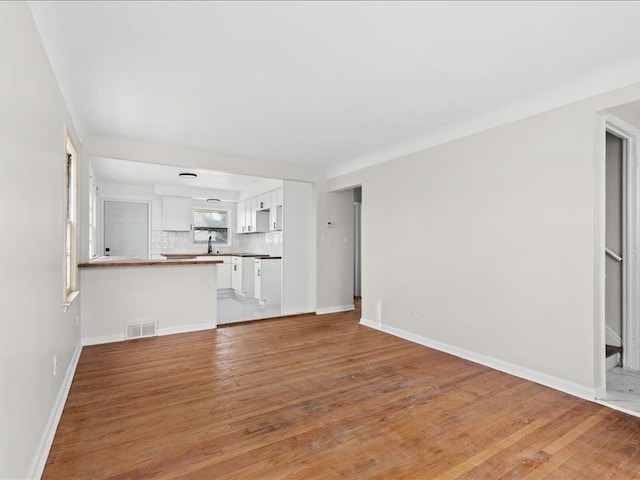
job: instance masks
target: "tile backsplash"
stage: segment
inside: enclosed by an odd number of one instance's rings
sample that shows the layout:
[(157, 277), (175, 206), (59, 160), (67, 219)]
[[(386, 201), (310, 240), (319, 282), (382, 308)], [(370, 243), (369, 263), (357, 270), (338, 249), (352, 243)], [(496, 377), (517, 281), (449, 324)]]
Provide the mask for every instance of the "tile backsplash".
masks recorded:
[[(232, 246), (228, 247), (219, 247), (214, 245), (214, 251), (222, 253), (259, 253), (277, 256), (282, 255), (282, 246), (283, 238), (282, 231), (272, 231), (274, 232), (243, 234), (232, 234)], [(206, 252), (207, 248), (207, 244), (193, 244), (193, 232), (180, 232), (153, 230), (151, 233), (151, 251), (152, 257), (160, 257), (162, 253), (199, 253)]]

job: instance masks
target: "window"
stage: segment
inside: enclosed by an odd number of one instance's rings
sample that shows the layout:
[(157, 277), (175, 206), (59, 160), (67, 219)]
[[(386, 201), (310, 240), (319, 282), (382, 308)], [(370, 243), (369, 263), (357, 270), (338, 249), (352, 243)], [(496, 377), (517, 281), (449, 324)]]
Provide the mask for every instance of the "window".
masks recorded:
[(77, 213), (77, 154), (69, 136), (67, 134), (66, 151), (65, 182), (65, 262), (64, 266), (65, 274), (65, 288), (66, 304), (70, 303), (75, 297), (77, 290), (77, 242), (76, 235)]
[(212, 244), (225, 246), (229, 245), (229, 210), (214, 210), (194, 209), (193, 225), (194, 243), (207, 243), (211, 235)]

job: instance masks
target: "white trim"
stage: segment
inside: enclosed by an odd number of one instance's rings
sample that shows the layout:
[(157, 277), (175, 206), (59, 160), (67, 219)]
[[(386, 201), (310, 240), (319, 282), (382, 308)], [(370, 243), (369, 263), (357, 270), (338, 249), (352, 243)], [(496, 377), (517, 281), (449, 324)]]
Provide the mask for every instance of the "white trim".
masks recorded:
[(205, 323), (199, 324), (185, 326), (167, 327), (158, 329), (158, 336), (162, 336), (176, 334), (194, 332), (208, 330), (217, 328), (216, 323)]
[(623, 87), (637, 83), (640, 76), (640, 57), (633, 58), (579, 77), (552, 88), (515, 101), (505, 106), (470, 119), (465, 119), (455, 124), (436, 129), (422, 136), (391, 146), (385, 150), (355, 158), (328, 168), (326, 172), (328, 178), (333, 178), (439, 145), (503, 125)]
[[(608, 356), (606, 359), (606, 367), (607, 371), (619, 365), (620, 363), (620, 355), (621, 354), (617, 353), (614, 355)], [(606, 388), (604, 388), (605, 393), (606, 395)]]
[(316, 311), (316, 315), (322, 315), (341, 312), (350, 311), (355, 310), (355, 306), (354, 304), (350, 304), (348, 305), (336, 306), (332, 307), (318, 308)]
[(82, 338), (81, 341), (83, 346), (87, 346), (103, 344), (125, 341), (124, 334), (113, 334), (115, 335), (92, 337)]
[(537, 371), (525, 368), (515, 364), (457, 347), (390, 326), (362, 318), (360, 324), (404, 339), (431, 348), (510, 374), (569, 394), (584, 399), (592, 401), (596, 398), (596, 389), (591, 388)]
[(65, 405), (82, 349), (82, 345), (78, 344), (73, 354), (54, 404), (49, 416), (48, 421), (29, 469), (28, 478), (33, 479), (37, 479), (41, 478), (55, 435)]
[(622, 346), (622, 340), (620, 336), (609, 326), (605, 324), (605, 341), (606, 345), (618, 346)]
[[(195, 332), (212, 329), (216, 329), (217, 327), (215, 323), (204, 323), (202, 324), (198, 324), (182, 326), (159, 328), (157, 331), (157, 336), (162, 336), (183, 333)], [(113, 335), (83, 338), (82, 341), (82, 345), (86, 346), (104, 344), (125, 341), (124, 334), (115, 334)], [(154, 338), (152, 337), (142, 337), (145, 338)]]

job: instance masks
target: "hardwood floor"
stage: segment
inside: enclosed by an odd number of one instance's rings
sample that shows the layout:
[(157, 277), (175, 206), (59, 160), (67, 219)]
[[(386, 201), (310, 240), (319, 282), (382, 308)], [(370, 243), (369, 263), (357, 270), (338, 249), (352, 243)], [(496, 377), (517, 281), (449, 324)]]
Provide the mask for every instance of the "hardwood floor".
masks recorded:
[(213, 479), (402, 478), (413, 479), (492, 478), (640, 478), (640, 419), (360, 326), (357, 312), (278, 319), (221, 329), (84, 348), (44, 474), (45, 479)]

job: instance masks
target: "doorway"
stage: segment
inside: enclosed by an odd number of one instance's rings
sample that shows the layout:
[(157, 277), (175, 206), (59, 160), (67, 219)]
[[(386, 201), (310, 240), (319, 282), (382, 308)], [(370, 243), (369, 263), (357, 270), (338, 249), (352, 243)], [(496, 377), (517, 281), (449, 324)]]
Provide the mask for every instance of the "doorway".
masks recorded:
[(359, 301), (361, 297), (361, 225), (362, 203), (362, 187), (358, 187), (354, 189), (354, 199), (353, 203), (354, 211), (354, 297)]
[(640, 319), (637, 308), (638, 286), (637, 238), (638, 215), (637, 198), (637, 147), (638, 129), (614, 116), (609, 116), (605, 122), (604, 137), (604, 250), (603, 254), (604, 282), (603, 286), (606, 396), (602, 400), (615, 408), (640, 413), (640, 364), (639, 345)]
[(135, 257), (143, 260), (148, 258), (149, 229), (149, 205), (145, 202), (137, 202), (104, 200), (104, 232), (103, 255), (108, 256), (116, 256)]

